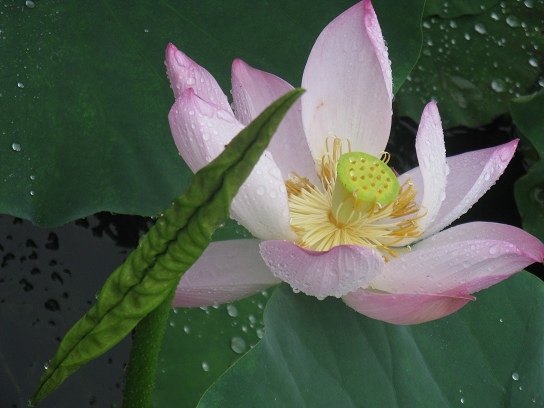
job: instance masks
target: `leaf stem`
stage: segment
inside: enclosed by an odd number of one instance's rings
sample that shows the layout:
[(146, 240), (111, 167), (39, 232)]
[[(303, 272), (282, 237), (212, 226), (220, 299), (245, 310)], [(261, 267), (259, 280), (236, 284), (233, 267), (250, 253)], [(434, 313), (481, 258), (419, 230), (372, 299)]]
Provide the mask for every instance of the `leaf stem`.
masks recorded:
[(155, 378), (155, 373), (161, 344), (175, 292), (175, 287), (161, 304), (138, 323), (135, 329), (130, 355), (129, 362), (126, 368), (125, 383), (123, 394), (123, 402), (122, 406), (125, 408), (150, 408)]

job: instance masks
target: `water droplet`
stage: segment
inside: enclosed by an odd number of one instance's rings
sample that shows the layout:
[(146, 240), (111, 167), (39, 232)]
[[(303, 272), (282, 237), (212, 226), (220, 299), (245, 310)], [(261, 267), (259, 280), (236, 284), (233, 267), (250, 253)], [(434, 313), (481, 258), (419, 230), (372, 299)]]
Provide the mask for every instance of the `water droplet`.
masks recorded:
[(34, 195), (34, 191), (32, 190), (31, 189), (29, 193), (31, 193), (29, 194), (33, 196)]
[(22, 89), (23, 87), (24, 89), (24, 84), (22, 82), (18, 82), (17, 86)]
[(502, 324), (503, 321), (502, 317), (501, 319), (500, 317), (499, 322), (501, 322)]
[(17, 152), (18, 152), (22, 149), (21, 148), (20, 144), (16, 143), (12, 143), (12, 149)]
[(236, 336), (234, 336), (231, 340), (231, 348), (235, 353), (240, 354), (244, 353), (245, 352), (247, 348), (245, 340), (240, 337)]
[(532, 8), (533, 6), (533, 0), (526, 0), (525, 2), (524, 0), (524, 5), (528, 8)]
[(514, 28), (519, 26), (520, 25), (519, 21), (515, 16), (511, 15), (506, 18), (506, 20), (507, 24), (511, 27)]
[(495, 245), (489, 248), (489, 253), (492, 255), (494, 255), (498, 253), (499, 251), (499, 246), (497, 245)]
[(271, 189), (269, 193), (269, 196), (272, 198), (276, 198), (278, 194), (276, 190), (277, 189)]
[(263, 195), (265, 194), (266, 190), (267, 189), (263, 186), (259, 186), (256, 190), (257, 194), (262, 196)]
[(29, 8), (33, 8), (35, 7), (35, 3), (34, 2), (30, 0), (26, 0), (25, 5)]
[(195, 84), (196, 81), (195, 78), (191, 77), (188, 77), (186, 81), (188, 85), (191, 85)]
[(202, 369), (206, 372), (208, 372), (210, 368), (209, 367), (208, 363), (205, 361), (203, 361), (202, 364)]
[(264, 330), (260, 328), (258, 328), (257, 330), (256, 328), (256, 333), (258, 338), (261, 339), (263, 338), (264, 334)]
[(210, 134), (208, 133), (204, 133), (202, 136), (202, 137), (204, 141), (208, 141), (210, 138)]
[(183, 328), (184, 332), (188, 334), (190, 333), (190, 330), (189, 326), (185, 325)]
[(501, 93), (499, 92), (504, 92), (506, 89), (506, 84), (500, 79), (493, 79), (491, 83), (491, 88), (495, 91)]
[(512, 379), (516, 381), (519, 380), (519, 374), (516, 372), (515, 371), (512, 375)]
[(464, 37), (466, 40), (470, 40), (471, 37), (469, 33), (465, 33), (464, 36)]
[(31, 401), (30, 398), (27, 402), (27, 406), (33, 408), (34, 406)]
[(238, 316), (238, 311), (236, 307), (237, 306), (231, 305), (233, 304), (228, 304), (227, 307), (227, 312), (229, 316), (234, 317)]
[(535, 68), (539, 66), (538, 60), (535, 58), (530, 58), (529, 60), (529, 64), (534, 67), (535, 67)]
[(49, 369), (50, 365), (50, 359), (48, 362), (47, 360), (44, 364), (44, 368), (45, 370)]
[(149, 31), (149, 29), (145, 28), (144, 31), (146, 33), (150, 32)]
[(461, 398), (460, 401), (463, 405), (464, 403), (464, 398)]
[(194, 110), (190, 110), (189, 113), (189, 115), (193, 116), (195, 114)]
[(477, 23), (474, 27), (477, 32), (481, 34), (486, 34), (486, 29), (484, 25), (480, 23)]
[(35, 180), (35, 176), (34, 175), (30, 175), (30, 179), (33, 180)]

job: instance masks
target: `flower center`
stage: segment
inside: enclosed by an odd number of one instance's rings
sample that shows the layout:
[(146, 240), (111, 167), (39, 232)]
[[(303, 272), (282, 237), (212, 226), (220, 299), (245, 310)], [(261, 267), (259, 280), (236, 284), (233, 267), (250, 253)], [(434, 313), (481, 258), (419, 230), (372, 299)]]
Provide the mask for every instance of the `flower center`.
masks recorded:
[(286, 182), (289, 199), (291, 222), (293, 229), (301, 238), (297, 245), (319, 251), (326, 251), (337, 245), (348, 244), (367, 246), (379, 250), (386, 260), (410, 248), (394, 247), (406, 238), (417, 238), (422, 234), (418, 221), (419, 207), (415, 200), (417, 192), (408, 178), (401, 186), (392, 169), (387, 166), (390, 156), (385, 152), (381, 159), (362, 152), (352, 152), (348, 141), (348, 152), (343, 154), (342, 140), (336, 137), (327, 138), (327, 149), (318, 166), (318, 173), (322, 186), (322, 190), (305, 178), (294, 173)]

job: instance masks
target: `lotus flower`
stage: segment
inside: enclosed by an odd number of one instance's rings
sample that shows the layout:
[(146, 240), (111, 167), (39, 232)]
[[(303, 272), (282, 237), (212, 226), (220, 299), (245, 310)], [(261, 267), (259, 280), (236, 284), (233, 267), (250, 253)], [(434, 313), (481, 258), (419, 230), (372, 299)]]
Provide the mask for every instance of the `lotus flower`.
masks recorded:
[[(293, 289), (320, 298), (329, 296), (342, 297), (347, 305), (369, 317), (397, 324), (413, 324), (433, 320), (455, 312), (474, 298), (471, 294), (499, 282), (530, 264), (543, 260), (544, 245), (526, 232), (508, 225), (478, 222), (461, 225), (440, 232), (469, 209), (501, 175), (515, 152), (517, 140), (495, 147), (446, 158), (441, 122), (436, 104), (432, 102), (425, 107), (416, 138), (416, 150), (420, 167), (399, 176), (388, 166), (389, 156), (384, 150), (389, 137), (392, 112), (392, 76), (387, 51), (375, 13), (369, 0), (365, 0), (349, 9), (332, 21), (319, 36), (310, 54), (303, 74), (302, 85), (307, 91), (285, 117), (270, 145), (232, 202), (231, 215), (257, 238), (214, 242), (182, 278), (176, 292), (174, 306), (189, 307), (225, 303), (251, 295), (282, 281), (289, 283)], [(177, 149), (194, 173), (216, 157), (237, 133), (271, 103), (293, 87), (278, 77), (258, 70), (237, 59), (232, 66), (232, 88), (234, 113), (225, 95), (212, 75), (170, 44), (166, 51), (166, 66), (176, 100), (168, 116)]]

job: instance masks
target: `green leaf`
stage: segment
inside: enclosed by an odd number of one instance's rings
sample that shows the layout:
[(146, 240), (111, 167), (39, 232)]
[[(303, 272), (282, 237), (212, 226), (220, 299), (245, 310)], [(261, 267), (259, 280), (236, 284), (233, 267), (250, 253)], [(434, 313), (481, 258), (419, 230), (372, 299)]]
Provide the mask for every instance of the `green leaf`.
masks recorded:
[[(164, 49), (171, 41), (214, 75), (228, 96), (230, 88), (230, 69), (233, 59), (241, 58), (254, 67), (274, 73), (296, 86), (300, 83), (307, 57), (316, 38), (326, 25), (356, 1), (321, 0), (309, 3), (280, 0), (230, 1), (134, 2), (129, 5), (109, 0), (90, 2), (36, 1), (33, 8), (12, 4), (2, 8), (0, 52), (10, 57), (0, 59), (0, 153), (0, 212), (28, 219), (37, 225), (51, 227), (103, 210), (114, 212), (155, 216), (186, 189), (192, 174), (178, 155), (168, 125), (167, 114), (174, 101), (165, 73)], [(396, 0), (397, 6), (388, 8), (389, 0), (377, 0), (375, 4), (391, 54), (395, 87), (400, 86), (419, 55), (420, 41), (419, 25), (423, 0), (404, 3)]]
[(542, 71), (542, 62), (544, 58), (544, 34), (541, 29), (541, 17), (544, 12), (544, 3), (540, 1), (522, 2), (511, 0), (502, 2), (482, 14), (449, 19), (435, 17), (425, 18), (423, 24), (423, 48), (420, 59), (409, 78), (395, 97), (399, 115), (406, 115), (418, 122), (425, 104), (432, 100), (437, 100), (444, 127), (461, 126), (476, 127), (490, 122), (496, 117), (507, 112), (510, 99), (532, 92)]
[(542, 160), (544, 156), (544, 90), (541, 90), (534, 94), (512, 100), (510, 104), (510, 111), (515, 125), (534, 147), (540, 159), (531, 167), (526, 175), (521, 178), (515, 183), (514, 190), (516, 202), (522, 219), (523, 228), (527, 231), (541, 240), (544, 240), (544, 163)]
[(478, 299), (453, 315), (436, 321), (414, 326), (397, 326), (366, 318), (346, 306), (341, 300), (328, 298), (322, 301), (300, 294), (295, 294), (286, 283), (276, 289), (265, 310), (265, 335), (261, 342), (241, 359), (212, 386), (200, 401), (199, 407), (383, 407), (447, 407), (467, 405), (477, 407), (509, 407), (544, 406), (544, 325), (544, 283), (524, 271), (509, 279), (478, 294)]
[(137, 249), (129, 255), (125, 263), (115, 270), (105, 283), (98, 296), (97, 302), (85, 316), (77, 322), (62, 340), (58, 350), (42, 378), (31, 400), (32, 404), (37, 404), (82, 365), (102, 354), (126, 336), (142, 318), (155, 309), (174, 290), (183, 274), (198, 258), (210, 242), (213, 231), (228, 219), (231, 201), (261, 155), (284, 115), (303, 91), (297, 88), (285, 95), (269, 107), (234, 138), (219, 157), (197, 172), (187, 192), (176, 199), (172, 205), (142, 239)]
[(264, 334), (263, 317), (263, 310), (274, 288), (271, 288), (261, 293), (226, 305), (198, 308), (177, 308), (171, 312), (160, 353), (152, 405), (156, 408), (185, 407), (195, 407), (206, 390), (235, 362), (246, 352), (257, 344)]
[(424, 16), (438, 15), (443, 18), (453, 18), (468, 15), (480, 14), (486, 10), (498, 4), (500, 0), (453, 0), (455, 1), (447, 0), (427, 0), (425, 4)]
[(382, 29), (382, 33), (387, 43), (389, 55), (392, 64), (393, 78), (393, 92), (396, 94), (412, 70), (418, 60), (421, 49), (422, 42), (421, 21), (422, 14), (425, 3), (425, 0), (415, 0), (408, 2), (401, 0), (376, 0), (372, 2)]

